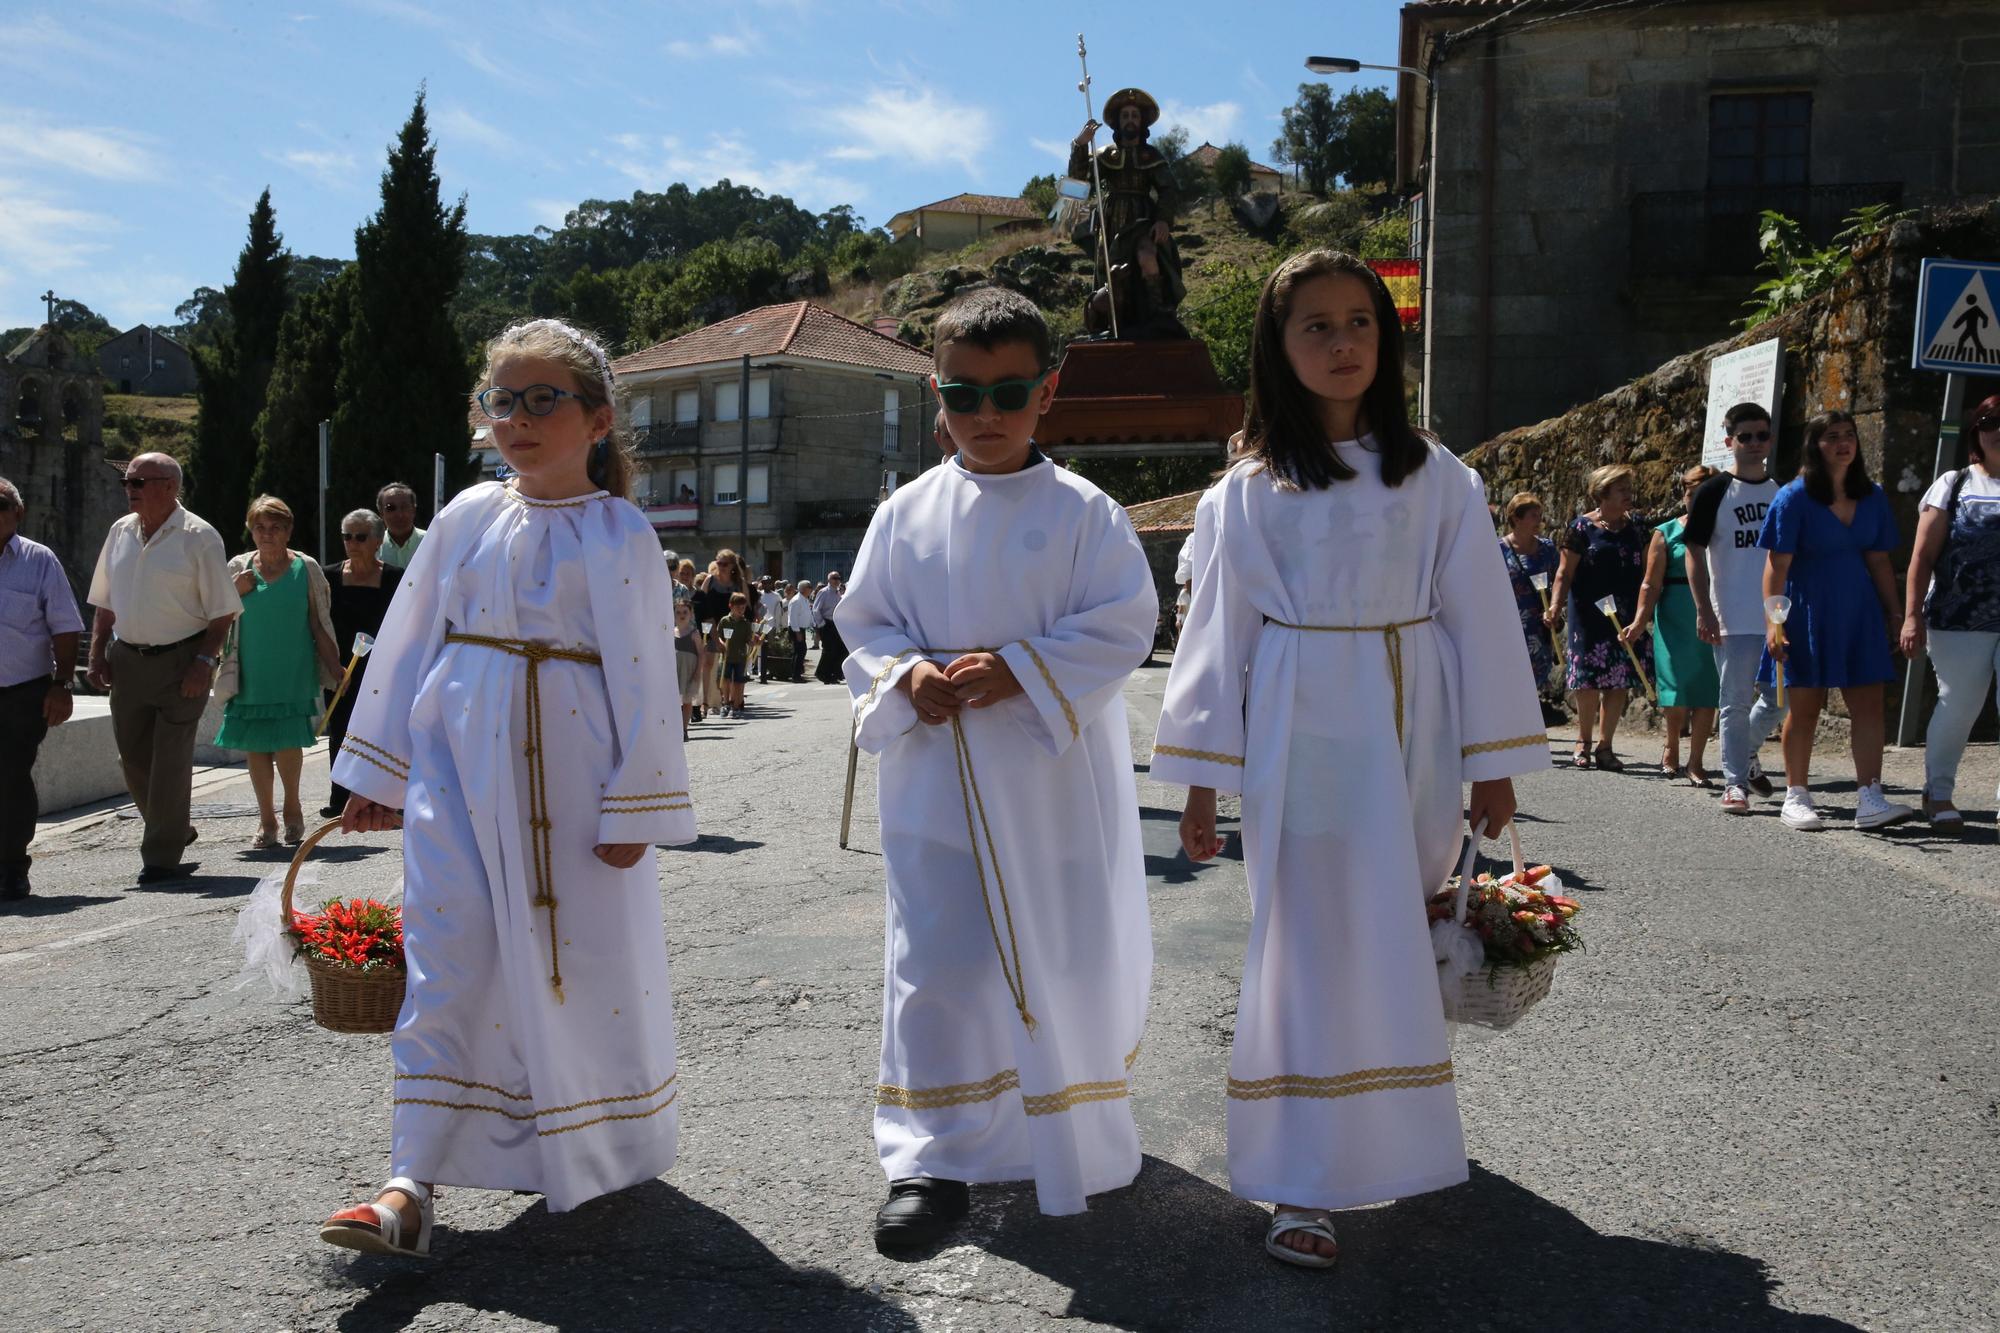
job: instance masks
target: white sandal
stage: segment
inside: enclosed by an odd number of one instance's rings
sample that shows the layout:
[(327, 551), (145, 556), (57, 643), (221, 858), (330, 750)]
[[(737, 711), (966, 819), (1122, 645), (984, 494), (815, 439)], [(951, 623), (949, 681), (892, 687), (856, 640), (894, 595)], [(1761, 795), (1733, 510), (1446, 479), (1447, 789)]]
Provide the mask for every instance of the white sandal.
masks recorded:
[(389, 1180), (377, 1194), (399, 1191), (418, 1201), (420, 1218), (414, 1245), (405, 1244), (403, 1217), (398, 1210), (380, 1202), (369, 1202), (344, 1209), (332, 1215), (320, 1230), (320, 1238), (328, 1244), (365, 1253), (406, 1257), (429, 1257), (434, 1214), (434, 1195), (432, 1190), (407, 1177), (396, 1177)]
[(1283, 1209), (1275, 1212), (1265, 1238), (1264, 1247), (1271, 1256), (1283, 1262), (1306, 1268), (1323, 1269), (1333, 1267), (1339, 1257), (1298, 1250), (1279, 1243), (1279, 1238), (1291, 1232), (1302, 1231), (1338, 1246), (1333, 1227), (1331, 1212), (1324, 1210), (1299, 1210)]

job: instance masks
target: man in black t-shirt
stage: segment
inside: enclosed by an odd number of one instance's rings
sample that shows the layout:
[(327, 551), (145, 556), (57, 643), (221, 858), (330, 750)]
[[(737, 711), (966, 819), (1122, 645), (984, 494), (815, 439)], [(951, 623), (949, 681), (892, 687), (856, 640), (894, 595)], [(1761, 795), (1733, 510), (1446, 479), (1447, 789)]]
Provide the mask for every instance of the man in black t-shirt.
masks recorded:
[(1766, 633), (1762, 586), (1767, 554), (1756, 544), (1766, 513), (1779, 488), (1767, 473), (1774, 437), (1769, 410), (1748, 401), (1732, 407), (1723, 420), (1733, 467), (1705, 481), (1693, 496), (1685, 529), (1687, 578), (1696, 604), (1698, 636), (1713, 646), (1720, 683), (1719, 725), (1725, 785), (1721, 809), (1727, 814), (1748, 814), (1750, 792), (1769, 797), (1775, 790), (1757, 763), (1757, 750), (1783, 718), (1785, 710), (1756, 683)]

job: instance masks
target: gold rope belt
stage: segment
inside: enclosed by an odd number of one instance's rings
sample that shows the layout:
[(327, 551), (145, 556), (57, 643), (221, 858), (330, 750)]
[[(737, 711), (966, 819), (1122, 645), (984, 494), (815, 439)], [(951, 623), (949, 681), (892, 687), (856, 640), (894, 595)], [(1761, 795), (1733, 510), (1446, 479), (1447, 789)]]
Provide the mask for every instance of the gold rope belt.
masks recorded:
[(445, 640), (493, 649), (526, 659), (526, 712), (529, 735), (523, 751), (529, 759), (529, 807), (533, 869), (536, 891), (532, 905), (547, 908), (552, 982), (559, 1004), (563, 1002), (557, 927), (557, 900), (554, 892), (551, 847), (552, 825), (547, 806), (547, 783), (544, 767), (538, 666), (547, 659), (602, 666), (601, 656), (587, 651), (565, 649), (534, 641), (511, 639), (448, 631)]
[[(1031, 1039), (1038, 1025), (1028, 1006), (1018, 944), (1000, 864), (974, 771), (969, 745), (959, 718), (955, 715), (951, 721), (962, 801), (966, 817), (968, 837), (981, 890), (982, 901), (1005, 983)], [(995, 652), (991, 649), (967, 650), (922, 648), (913, 650), (927, 658), (942, 657), (955, 658), (977, 652)], [(992, 860), (993, 884), (1000, 902), (1001, 914), (996, 920), (985, 870), (985, 860)], [(1004, 919), (1008, 939), (1003, 947), (999, 926)], [(981, 855), (978, 840), (982, 832), (987, 846), (984, 859)], [(1010, 967), (1009, 946), (1013, 954)]]
[(1330, 626), (1293, 624), (1266, 616), (1267, 623), (1298, 631), (1336, 633), (1378, 633), (1383, 634), (1392, 680), (1397, 733), (1400, 746), (1404, 739), (1404, 708), (1405, 686), (1401, 633), (1403, 629), (1431, 622), (1434, 616), (1374, 626)]

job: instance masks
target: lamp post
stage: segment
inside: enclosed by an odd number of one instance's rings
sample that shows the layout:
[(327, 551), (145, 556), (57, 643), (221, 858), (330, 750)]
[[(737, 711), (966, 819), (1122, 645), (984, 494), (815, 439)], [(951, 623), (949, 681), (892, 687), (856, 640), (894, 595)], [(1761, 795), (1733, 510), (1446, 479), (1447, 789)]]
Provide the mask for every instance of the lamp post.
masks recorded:
[(1373, 64), (1345, 57), (1311, 56), (1306, 59), (1305, 66), (1310, 72), (1321, 75), (1356, 74), (1365, 69), (1404, 74), (1423, 80), (1426, 91), (1426, 116), (1423, 160), (1427, 168), (1423, 186), (1421, 222), (1422, 309), (1425, 331), (1420, 408), (1423, 425), (1428, 428), (1430, 421), (1430, 349), (1429, 332), (1432, 315), (1432, 264), (1435, 170), (1429, 159), (1431, 146), (1435, 141), (1436, 107), (1435, 57), (1431, 71), (1394, 64)]

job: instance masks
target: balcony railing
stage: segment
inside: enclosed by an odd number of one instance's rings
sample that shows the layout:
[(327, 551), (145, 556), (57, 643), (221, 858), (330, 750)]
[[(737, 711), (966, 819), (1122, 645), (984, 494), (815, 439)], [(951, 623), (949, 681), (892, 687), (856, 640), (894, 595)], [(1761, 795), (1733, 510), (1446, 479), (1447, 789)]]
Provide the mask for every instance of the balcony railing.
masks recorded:
[(1689, 191), (1638, 193), (1632, 201), (1631, 273), (1637, 277), (1678, 277), (1745, 276), (1755, 272), (1761, 256), (1758, 240), (1761, 211), (1776, 211), (1800, 221), (1807, 239), (1814, 245), (1827, 245), (1850, 213), (1867, 204), (1900, 205), (1904, 191), (1901, 182), (1781, 187), (1736, 187)]
[(655, 503), (649, 498), (642, 508), (652, 526), (657, 530), (678, 529), (692, 529), (699, 526), (701, 508), (697, 502), (676, 503), (666, 502)]
[(676, 454), (690, 454), (698, 451), (700, 440), (700, 425), (696, 423), (654, 423), (634, 433), (635, 446), (641, 455)]
[(874, 496), (865, 498), (804, 500), (795, 506), (794, 527), (799, 530), (862, 528), (867, 526), (879, 502)]

